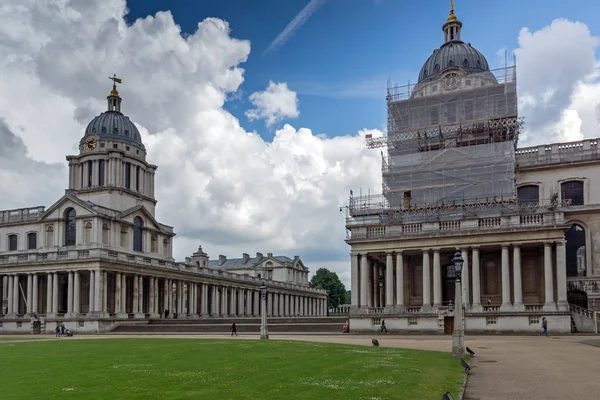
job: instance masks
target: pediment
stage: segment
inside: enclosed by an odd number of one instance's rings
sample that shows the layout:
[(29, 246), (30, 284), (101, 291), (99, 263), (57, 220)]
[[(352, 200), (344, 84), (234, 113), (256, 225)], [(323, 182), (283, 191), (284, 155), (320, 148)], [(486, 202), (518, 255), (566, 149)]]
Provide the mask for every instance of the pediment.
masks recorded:
[(140, 205), (124, 211), (120, 214), (116, 216), (116, 220), (133, 224), (136, 217), (140, 217), (144, 223), (144, 227), (152, 229), (159, 231), (164, 232), (162, 225), (158, 223), (151, 213), (142, 205)]
[(40, 219), (42, 221), (47, 220), (62, 219), (65, 217), (65, 213), (69, 208), (73, 208), (75, 211), (77, 216), (85, 216), (98, 215), (97, 211), (93, 209), (91, 205), (84, 201), (77, 198), (77, 197), (67, 194), (58, 200), (44, 212)]

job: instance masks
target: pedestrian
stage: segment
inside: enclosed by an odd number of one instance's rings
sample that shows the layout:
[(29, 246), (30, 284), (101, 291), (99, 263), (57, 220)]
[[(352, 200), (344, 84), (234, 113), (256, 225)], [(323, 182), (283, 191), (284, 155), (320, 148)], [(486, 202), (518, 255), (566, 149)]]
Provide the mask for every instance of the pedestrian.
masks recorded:
[(238, 336), (237, 331), (236, 325), (235, 322), (233, 322), (231, 328), (230, 328), (232, 332), (231, 335), (232, 337), (235, 333), (236, 338)]
[(543, 336), (541, 335), (548, 337), (548, 334), (547, 321), (545, 317), (543, 317), (542, 320), (541, 324), (542, 328), (542, 333), (541, 331), (540, 336)]
[(387, 329), (385, 325), (385, 321), (383, 319), (381, 322), (381, 326), (380, 333), (383, 333), (385, 330), (385, 333), (388, 333)]
[(60, 330), (61, 336), (64, 336), (65, 328), (64, 324), (61, 324)]
[(60, 337), (60, 334), (61, 330), (59, 325), (57, 325), (55, 331), (56, 337)]
[(491, 306), (492, 305), (492, 301), (490, 297), (489, 296), (487, 302), (488, 306)]

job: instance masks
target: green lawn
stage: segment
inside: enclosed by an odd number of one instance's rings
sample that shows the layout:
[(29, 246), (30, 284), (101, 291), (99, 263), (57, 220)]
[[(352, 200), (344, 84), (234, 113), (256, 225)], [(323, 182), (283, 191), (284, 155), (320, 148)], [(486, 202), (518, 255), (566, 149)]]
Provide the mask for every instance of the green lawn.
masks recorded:
[(267, 399), (400, 399), (439, 400), (444, 392), (449, 389), (456, 398), (463, 379), (463, 370), (458, 362), (451, 359), (448, 353), (306, 342), (284, 341), (185, 339), (137, 339), (60, 340), (44, 342), (0, 343), (0, 358), (2, 365), (0, 376), (1, 399), (5, 400), (14, 399)]
[(29, 337), (19, 336), (14, 337), (0, 336), (0, 341), (5, 341), (24, 340), (34, 340), (38, 339), (39, 341), (40, 337), (38, 336), (33, 336)]

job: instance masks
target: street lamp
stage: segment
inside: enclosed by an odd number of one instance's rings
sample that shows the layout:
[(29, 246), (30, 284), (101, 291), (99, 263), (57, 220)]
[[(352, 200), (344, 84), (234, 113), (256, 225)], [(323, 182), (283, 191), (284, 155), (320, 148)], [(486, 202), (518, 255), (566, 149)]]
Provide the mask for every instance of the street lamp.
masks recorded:
[(269, 339), (268, 335), (267, 324), (267, 306), (266, 302), (267, 292), (267, 287), (264, 281), (263, 281), (260, 287), (261, 297), (261, 328), (260, 339)]
[(462, 321), (463, 310), (462, 305), (461, 274), (464, 261), (461, 251), (457, 249), (453, 258), (453, 262), (456, 275), (455, 294), (455, 308), (454, 317), (453, 338), (452, 357), (459, 359), (463, 358), (465, 353), (464, 336), (464, 331)]

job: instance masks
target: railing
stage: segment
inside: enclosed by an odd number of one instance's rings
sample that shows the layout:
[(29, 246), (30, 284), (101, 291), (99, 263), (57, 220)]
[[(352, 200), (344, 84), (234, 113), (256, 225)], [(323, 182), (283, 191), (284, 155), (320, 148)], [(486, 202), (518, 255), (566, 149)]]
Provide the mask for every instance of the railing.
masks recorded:
[(588, 139), (583, 141), (563, 143), (558, 143), (547, 145), (543, 145), (524, 148), (519, 149), (515, 152), (516, 160), (518, 167), (530, 167), (544, 165), (549, 165), (570, 162), (596, 160), (600, 160), (600, 152), (598, 148), (598, 139)]
[[(108, 250), (105, 246), (87, 245), (82, 249), (40, 249), (36, 251), (25, 251), (8, 255), (0, 255), (0, 275), (2, 270), (14, 266), (28, 265), (37, 266), (42, 263), (62, 263), (66, 261), (87, 261), (97, 259), (108, 259), (112, 262), (119, 261), (144, 267), (151, 267), (209, 278), (223, 280), (232, 281), (238, 284), (248, 284), (254, 287), (259, 288), (264, 279), (211, 268), (206, 268), (149, 257), (145, 255), (141, 255), (112, 250)], [(322, 296), (327, 294), (325, 290), (309, 288), (304, 284), (268, 280), (269, 289), (301, 291), (305, 293), (310, 293)]]
[(350, 305), (343, 305), (333, 308), (329, 309), (329, 315), (345, 315), (349, 314), (350, 310)]
[(384, 307), (371, 307), (369, 308), (368, 309), (368, 313), (371, 314), (383, 314), (385, 309)]
[(483, 306), (483, 311), (486, 312), (496, 312), (500, 311), (500, 306), (496, 306), (490, 305), (492, 306)]
[(407, 313), (418, 313), (420, 312), (422, 307), (418, 306), (408, 306), (410, 307), (406, 307), (405, 309)]
[(543, 309), (543, 305), (541, 304), (538, 304), (534, 305), (525, 305), (525, 310), (528, 311), (542, 311)]
[(0, 224), (7, 223), (13, 223), (27, 221), (33, 221), (39, 219), (45, 211), (45, 207), (40, 206), (38, 207), (26, 208), (0, 211)]
[(569, 305), (570, 312), (578, 314), (585, 318), (589, 319), (594, 320), (594, 311), (585, 308), (572, 304)]

